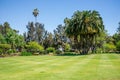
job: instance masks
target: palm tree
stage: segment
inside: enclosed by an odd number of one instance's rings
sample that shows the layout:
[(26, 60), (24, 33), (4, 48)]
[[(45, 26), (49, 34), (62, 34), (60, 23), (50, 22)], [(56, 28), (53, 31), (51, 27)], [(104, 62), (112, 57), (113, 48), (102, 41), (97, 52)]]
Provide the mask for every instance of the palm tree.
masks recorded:
[(35, 22), (37, 22), (37, 17), (39, 13), (39, 11), (36, 7), (36, 9), (34, 9), (33, 14), (35, 18)]
[(95, 40), (98, 35), (104, 30), (104, 26), (102, 20), (102, 18), (101, 18), (99, 13), (96, 11), (87, 11), (79, 12), (81, 11), (76, 11), (72, 17), (71, 19), (66, 18), (65, 21), (66, 30), (65, 31), (67, 35), (71, 37), (72, 36), (74, 37), (74, 41), (78, 44), (80, 45), (76, 48), (79, 48), (82, 52), (80, 53), (84, 54), (87, 54), (91, 47), (92, 49), (93, 45), (94, 43), (95, 45)]

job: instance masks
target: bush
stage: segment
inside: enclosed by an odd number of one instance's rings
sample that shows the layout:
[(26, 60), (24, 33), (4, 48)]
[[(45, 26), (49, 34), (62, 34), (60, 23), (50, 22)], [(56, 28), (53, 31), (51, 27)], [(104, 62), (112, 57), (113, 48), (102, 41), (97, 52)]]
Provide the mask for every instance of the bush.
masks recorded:
[(11, 45), (7, 44), (0, 44), (0, 53), (3, 54), (7, 53), (7, 52), (11, 47)]
[(18, 52), (14, 49), (11, 51), (14, 53)]
[(53, 47), (49, 47), (46, 49), (47, 53), (53, 52), (52, 53), (56, 52), (55, 51), (55, 48)]
[(30, 52), (21, 52), (21, 56), (31, 56), (33, 54)]
[(120, 51), (120, 41), (118, 41), (116, 45), (118, 51)]
[(46, 50), (39, 52), (39, 54), (44, 55), (48, 54)]
[(116, 46), (114, 44), (106, 43), (105, 45), (104, 43), (104, 48), (105, 52), (114, 52), (116, 50)]
[(65, 51), (70, 51), (70, 45), (71, 44), (65, 43)]
[(10, 49), (6, 52), (9, 54), (13, 53), (14, 51)]
[(7, 52), (9, 54), (18, 52), (14, 49), (9, 49)]
[(40, 45), (36, 42), (29, 42), (27, 46), (26, 44), (27, 51), (30, 52), (34, 53), (44, 51), (44, 47)]
[(0, 49), (0, 55), (2, 55), (3, 51), (4, 50)]
[(11, 47), (11, 45), (7, 44), (0, 44), (0, 48), (3, 49), (10, 49)]
[(78, 54), (80, 54), (80, 51), (76, 49), (75, 48), (75, 53)]
[(55, 53), (56, 54), (58, 55), (62, 53), (62, 51), (58, 50), (56, 50)]
[(97, 48), (96, 51), (96, 53), (103, 53), (103, 49), (101, 48)]
[(74, 55), (74, 53), (72, 52), (64, 52), (64, 55)]

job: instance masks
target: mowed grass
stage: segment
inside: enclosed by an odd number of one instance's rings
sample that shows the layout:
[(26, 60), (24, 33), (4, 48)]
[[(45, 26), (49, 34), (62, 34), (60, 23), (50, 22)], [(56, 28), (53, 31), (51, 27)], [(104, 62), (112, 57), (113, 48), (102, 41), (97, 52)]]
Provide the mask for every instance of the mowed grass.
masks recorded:
[(120, 55), (116, 54), (93, 54), (91, 55), (71, 56), (22, 56), (12, 57), (0, 58), (0, 80), (120, 80)]

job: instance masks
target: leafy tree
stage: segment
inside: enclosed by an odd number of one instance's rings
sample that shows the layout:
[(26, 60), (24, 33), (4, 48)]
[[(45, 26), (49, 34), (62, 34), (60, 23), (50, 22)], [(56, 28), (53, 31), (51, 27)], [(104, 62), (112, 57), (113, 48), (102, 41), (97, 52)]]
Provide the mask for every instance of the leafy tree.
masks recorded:
[(45, 37), (43, 43), (45, 49), (49, 47), (52, 47), (53, 45), (53, 34), (52, 33), (48, 33), (46, 30), (45, 36), (43, 37)]
[(0, 25), (0, 33), (5, 37), (7, 33), (11, 28), (8, 22), (6, 22), (2, 25)]
[(114, 40), (113, 37), (108, 35), (107, 37), (106, 35), (106, 43), (114, 44)]
[(10, 29), (7, 33), (5, 39), (6, 37), (6, 40), (8, 44), (11, 44), (11, 48), (14, 49), (16, 48), (15, 39), (16, 41), (16, 33), (12, 30)]
[(96, 48), (103, 48), (103, 44), (105, 44), (107, 39), (108, 39), (107, 36), (108, 36), (107, 31), (102, 31), (104, 32), (100, 33), (100, 36), (97, 36), (96, 39)]
[(46, 33), (46, 30), (44, 29), (44, 25), (40, 23), (36, 22), (38, 23), (35, 23), (35, 26), (33, 22), (29, 22), (27, 26), (28, 32), (27, 30), (27, 34), (25, 31), (24, 36), (24, 38), (27, 43), (33, 41), (35, 41), (42, 45), (43, 45), (43, 41), (45, 37), (44, 37)]
[(16, 35), (16, 41), (15, 39), (16, 49), (19, 49), (17, 50), (21, 52), (24, 48), (25, 44), (24, 37), (21, 35)]
[(5, 36), (7, 33), (11, 28), (9, 23), (7, 22), (6, 21), (3, 25), (3, 35)]
[(104, 27), (102, 19), (100, 16), (100, 14), (96, 11), (87, 11), (79, 12), (81, 11), (76, 11), (73, 15), (71, 19), (66, 18), (64, 21), (65, 23), (66, 28), (65, 31), (68, 37), (74, 37), (74, 42), (80, 45), (76, 47), (78, 48), (77, 49), (81, 50), (82, 55), (83, 54), (87, 54), (90, 49), (94, 50), (94, 48), (93, 48), (95, 44), (96, 40), (95, 40), (97, 36), (99, 36), (100, 33), (104, 31)]
[(5, 37), (0, 33), (0, 44), (2, 44), (6, 43)]
[(16, 31), (10, 29), (7, 33), (5, 38), (7, 43), (10, 44), (12, 49), (20, 51), (22, 50), (22, 47), (23, 49), (25, 44), (24, 39), (22, 35), (18, 35), (16, 32)]
[(0, 33), (3, 34), (3, 25), (0, 25)]
[(117, 29), (117, 34), (116, 32), (113, 36), (115, 46), (120, 39), (120, 21)]
[(26, 42), (35, 41), (35, 30), (34, 23), (33, 22), (29, 22), (27, 26), (26, 27), (28, 30), (27, 34), (25, 33), (24, 32), (24, 37), (26, 41)]
[(117, 43), (120, 39), (120, 34), (116, 33), (111, 37), (114, 39), (114, 43), (116, 46)]
[(117, 24), (119, 24), (117, 30), (117, 31), (120, 35), (120, 22)]
[(6, 22), (2, 25), (0, 25), (0, 43), (3, 44), (7, 44), (11, 45), (11, 50), (9, 50), (9, 52), (18, 50), (19, 51), (23, 50), (21, 49), (24, 48), (24, 44), (25, 44), (23, 36), (18, 34), (19, 31), (16, 30), (11, 28), (8, 22)]
[(60, 48), (58, 47), (60, 46), (64, 47), (64, 45), (67, 41), (68, 40), (67, 36), (66, 36), (64, 31), (65, 29), (65, 27), (61, 25), (57, 25), (59, 26), (55, 29), (57, 30), (54, 30), (54, 35), (53, 40), (54, 44), (53, 44), (56, 49)]
[(35, 41), (39, 42), (38, 43), (43, 45), (43, 41), (44, 37), (46, 30), (45, 32), (44, 24), (38, 23), (38, 21), (35, 25)]

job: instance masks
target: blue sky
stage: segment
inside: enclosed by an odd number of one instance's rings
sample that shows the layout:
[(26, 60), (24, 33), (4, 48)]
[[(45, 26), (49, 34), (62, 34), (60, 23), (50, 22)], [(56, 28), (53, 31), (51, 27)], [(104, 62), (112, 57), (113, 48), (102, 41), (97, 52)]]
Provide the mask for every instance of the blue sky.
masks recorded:
[(19, 30), (20, 34), (25, 33), (23, 32), (27, 31), (26, 26), (27, 25), (29, 21), (35, 21), (35, 19), (33, 15), (32, 16), (33, 9), (38, 8), (40, 12), (39, 13), (39, 17), (38, 15), (37, 21), (44, 24), (45, 25), (45, 29), (49, 31), (49, 32), (53, 32), (53, 31), (59, 24), (63, 24), (64, 18), (68, 17), (70, 18), (76, 10), (81, 10), (79, 11), (88, 10), (94, 10), (98, 11), (103, 19), (105, 27), (105, 28), (111, 36), (112, 35), (116, 32), (116, 31), (118, 27), (118, 22), (120, 22), (120, 0), (0, 0), (0, 24), (2, 24), (6, 21), (10, 23), (11, 27), (14, 29)]

